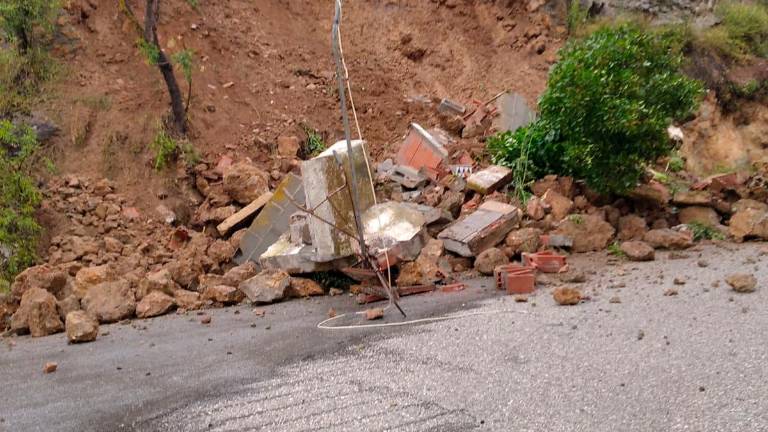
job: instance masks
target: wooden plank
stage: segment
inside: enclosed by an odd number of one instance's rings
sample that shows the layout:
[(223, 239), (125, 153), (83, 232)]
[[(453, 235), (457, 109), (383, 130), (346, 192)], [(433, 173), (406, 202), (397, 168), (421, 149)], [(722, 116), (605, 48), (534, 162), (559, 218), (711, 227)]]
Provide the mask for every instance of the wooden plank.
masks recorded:
[(225, 220), (217, 226), (217, 229), (222, 236), (226, 235), (231, 229), (255, 214), (259, 210), (272, 198), (273, 194), (272, 192), (266, 192), (260, 196), (248, 205), (236, 213)]

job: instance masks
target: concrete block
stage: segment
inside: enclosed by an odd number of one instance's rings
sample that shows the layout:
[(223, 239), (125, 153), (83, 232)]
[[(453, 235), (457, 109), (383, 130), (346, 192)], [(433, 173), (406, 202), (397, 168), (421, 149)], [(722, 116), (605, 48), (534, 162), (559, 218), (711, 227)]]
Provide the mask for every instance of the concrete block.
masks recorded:
[(482, 194), (488, 194), (508, 184), (512, 179), (513, 173), (511, 169), (504, 167), (494, 165), (487, 168), (472, 174), (471, 174), (467, 180), (467, 187), (470, 189)]
[(240, 243), (241, 254), (236, 257), (235, 261), (240, 264), (250, 260), (259, 265), (259, 257), (273, 244), (279, 239), (281, 235), (289, 230), (290, 216), (300, 210), (287, 198), (290, 197), (302, 206), (305, 202), (305, 195), (301, 178), (293, 174), (288, 174), (278, 186), (274, 192), (272, 197), (267, 203), (246, 232)]
[(466, 107), (463, 105), (450, 99), (444, 98), (441, 102), (438, 107), (438, 112), (446, 114), (450, 114), (463, 115), (466, 113)]
[(521, 127), (528, 125), (536, 119), (536, 113), (530, 109), (525, 99), (519, 94), (508, 92), (501, 96), (496, 101), (496, 108), (499, 115), (493, 120), (492, 127), (496, 130), (501, 132), (508, 131), (514, 131)]
[(282, 236), (263, 253), (260, 257), (259, 262), (262, 268), (267, 269), (282, 270), (291, 275), (334, 270), (349, 266), (354, 264), (354, 257), (339, 258), (321, 262), (316, 261), (317, 254), (314, 246), (308, 245), (295, 245), (291, 243), (290, 234), (287, 233)]
[[(374, 205), (374, 191), (371, 185), (366, 160), (367, 155), (365, 141), (355, 139), (352, 143), (352, 155), (348, 154), (346, 141), (339, 141), (316, 157), (302, 163), (302, 175), (307, 205), (318, 217), (309, 217), (309, 229), (313, 245), (316, 250), (316, 261), (325, 262), (354, 254), (357, 247), (356, 241), (337, 229), (319, 219), (321, 218), (350, 233), (356, 232), (353, 206), (349, 190), (345, 189), (335, 193), (340, 188), (352, 181), (350, 167), (350, 162), (354, 165), (357, 175), (357, 188), (360, 209), (366, 209)], [(340, 160), (340, 167), (336, 155)]]
[(363, 221), (366, 243), (369, 247), (370, 252), (376, 255), (382, 255), (387, 254), (390, 258), (390, 262), (393, 258), (404, 261), (411, 261), (416, 259), (428, 240), (425, 227), (426, 223), (425, 215), (419, 207), (427, 207), (394, 202), (386, 202), (372, 207), (363, 214)]
[(414, 189), (423, 187), (429, 181), (428, 177), (422, 174), (413, 167), (405, 165), (396, 165), (389, 174), (388, 178), (406, 188)]
[(519, 224), (521, 212), (516, 207), (495, 201), (488, 201), (478, 208), (478, 210), (455, 222), (438, 235), (438, 239), (443, 240), (445, 249), (465, 257), (477, 256), (481, 252), (496, 245), (504, 239), (507, 233)]

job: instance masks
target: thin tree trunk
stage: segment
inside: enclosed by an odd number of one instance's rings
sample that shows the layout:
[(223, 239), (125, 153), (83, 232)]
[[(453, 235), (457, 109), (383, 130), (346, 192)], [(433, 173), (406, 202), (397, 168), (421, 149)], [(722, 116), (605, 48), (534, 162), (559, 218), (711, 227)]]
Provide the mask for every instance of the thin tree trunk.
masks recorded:
[(165, 53), (160, 46), (156, 30), (159, 11), (159, 0), (146, 0), (146, 10), (145, 17), (144, 38), (148, 43), (152, 44), (157, 48), (158, 52), (157, 66), (162, 74), (170, 96), (174, 127), (177, 133), (184, 135), (187, 130), (186, 113), (182, 94), (175, 76), (172, 64)]

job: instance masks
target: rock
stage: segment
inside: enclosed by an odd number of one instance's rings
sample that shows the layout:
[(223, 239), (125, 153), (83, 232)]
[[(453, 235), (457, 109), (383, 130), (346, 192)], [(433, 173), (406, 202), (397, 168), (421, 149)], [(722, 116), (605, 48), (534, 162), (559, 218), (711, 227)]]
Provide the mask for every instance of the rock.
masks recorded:
[(648, 202), (660, 207), (666, 206), (666, 204), (671, 200), (669, 189), (661, 183), (654, 181), (652, 181), (647, 184), (643, 184), (638, 186), (628, 194), (630, 197), (637, 200)]
[(574, 205), (573, 201), (557, 192), (558, 191), (549, 188), (540, 199), (543, 203), (551, 208), (551, 213), (557, 222), (566, 217), (571, 211)]
[(39, 288), (47, 291), (57, 297), (61, 295), (67, 283), (67, 275), (62, 271), (54, 268), (46, 264), (32, 267), (25, 270), (16, 277), (11, 287), (11, 291), (13, 298), (19, 301), (27, 290), (34, 288)]
[(531, 188), (535, 196), (541, 197), (545, 194), (547, 190), (553, 190), (569, 199), (573, 196), (573, 179), (570, 177), (559, 177), (555, 175), (548, 175), (543, 178), (535, 182), (534, 183)]
[(416, 286), (426, 284), (425, 276), (420, 265), (416, 262), (406, 262), (400, 266), (400, 271), (396, 281), (398, 287)]
[(159, 291), (153, 291), (146, 295), (136, 306), (136, 314), (138, 318), (149, 318), (159, 316), (167, 313), (176, 306), (174, 299), (168, 295)]
[(343, 295), (344, 291), (338, 288), (330, 288), (329, 293), (329, 295), (333, 297), (336, 296)]
[(238, 289), (244, 293), (251, 302), (259, 304), (267, 303), (271, 303), (285, 298), (287, 289), (290, 284), (291, 277), (285, 272), (281, 270), (268, 269), (261, 272), (255, 276), (240, 283)]
[(58, 366), (56, 362), (48, 362), (44, 364), (43, 373), (47, 374), (52, 373), (56, 371)]
[(742, 240), (747, 237), (757, 237), (763, 239), (768, 239), (768, 210), (763, 210), (760, 206), (750, 207), (741, 202), (746, 200), (741, 200), (733, 207), (737, 210), (732, 216), (729, 223), (729, 233), (738, 240)]
[(229, 305), (240, 303), (245, 297), (243, 292), (234, 287), (226, 285), (218, 285), (207, 287), (202, 294), (202, 299), (224, 304)]
[(235, 254), (236, 250), (228, 241), (224, 240), (217, 240), (211, 244), (208, 249), (208, 256), (212, 261), (218, 265), (222, 263), (229, 262)]
[(57, 311), (56, 298), (49, 292), (40, 288), (30, 288), (24, 292), (19, 308), (12, 317), (11, 322), (11, 330), (17, 333), (24, 333), (28, 332), (34, 337), (40, 337), (63, 331), (64, 327)]
[(384, 317), (384, 309), (382, 308), (374, 308), (372, 309), (368, 309), (365, 314), (366, 320), (375, 320), (380, 319)]
[(429, 283), (435, 283), (451, 275), (451, 269), (446, 260), (442, 259), (445, 251), (442, 240), (430, 239), (420, 253), (416, 261), (421, 270), (424, 280)]
[(102, 266), (88, 267), (84, 268), (78, 271), (75, 277), (74, 288), (73, 294), (82, 300), (91, 287), (110, 281), (115, 280), (115, 275), (112, 269), (107, 265), (100, 265)]
[(182, 289), (177, 289), (173, 294), (176, 304), (179, 308), (187, 310), (194, 310), (201, 309), (204, 305), (203, 301), (200, 298), (199, 293)]
[(561, 287), (554, 290), (553, 295), (553, 299), (560, 305), (577, 305), (581, 300), (581, 294), (579, 290), (572, 288), (565, 287)]
[(300, 298), (314, 296), (321, 296), (325, 294), (323, 287), (318, 283), (313, 280), (304, 278), (291, 277), (290, 284), (286, 292), (286, 295), (291, 298)]
[(253, 262), (249, 261), (231, 269), (224, 274), (224, 280), (226, 285), (237, 286), (244, 281), (251, 278), (257, 274), (256, 266)]
[(757, 281), (754, 275), (748, 274), (732, 274), (727, 276), (725, 280), (732, 288), (735, 291), (739, 293), (750, 293), (756, 291)]
[(675, 277), (673, 280), (673, 284), (678, 285), (685, 285), (686, 283), (686, 279), (682, 277)]
[(706, 226), (715, 227), (720, 226), (720, 216), (715, 210), (709, 207), (695, 206), (689, 206), (691, 207), (686, 207), (680, 210), (679, 219), (682, 224), (698, 223)]
[(212, 320), (211, 316), (207, 315), (205, 315), (200, 319), (201, 324), (206, 324), (204, 325), (210, 324)]
[(689, 232), (681, 232), (666, 228), (664, 229), (656, 229), (648, 231), (644, 236), (643, 240), (654, 248), (673, 249), (685, 249), (693, 245), (693, 235)]
[[(224, 174), (224, 189), (233, 199), (241, 204), (247, 205), (269, 190), (269, 174), (266, 172), (251, 164), (242, 162), (234, 164), (228, 168)], [(234, 212), (221, 219), (221, 221), (234, 214)]]
[(518, 254), (524, 252), (530, 253), (538, 251), (541, 244), (540, 238), (542, 234), (542, 230), (535, 228), (524, 228), (513, 231), (508, 234), (505, 240), (505, 244), (513, 250), (514, 254)]
[(70, 312), (77, 311), (81, 309), (80, 302), (75, 295), (71, 295), (61, 300), (57, 300), (57, 306), (59, 313), (60, 318), (64, 321)]
[(712, 201), (712, 194), (707, 191), (699, 191), (693, 190), (691, 191), (680, 191), (674, 194), (672, 201), (674, 205), (699, 206), (708, 206)]
[(174, 292), (178, 287), (173, 279), (169, 270), (167, 269), (163, 269), (149, 274), (139, 282), (139, 286), (136, 295), (136, 300), (141, 300), (151, 292), (158, 291), (170, 296), (172, 296)]
[(123, 319), (130, 318), (134, 313), (136, 308), (136, 304), (134, 296), (130, 289), (130, 284), (127, 280), (121, 279), (114, 281), (104, 282), (90, 287), (82, 299), (81, 303), (84, 310), (94, 317), (101, 323), (109, 323), (119, 321)]
[(556, 229), (552, 234), (561, 235), (571, 238), (573, 241), (572, 252), (581, 252), (596, 251), (605, 249), (613, 237), (615, 230), (610, 224), (598, 216), (592, 215), (571, 215), (559, 223)]
[(300, 148), (300, 142), (298, 137), (294, 136), (281, 136), (277, 138), (277, 150), (279, 156), (291, 158), (296, 157), (298, 152)]
[(77, 311), (73, 311), (67, 314), (65, 323), (67, 339), (71, 343), (91, 342), (95, 340), (98, 334), (99, 326), (98, 321), (83, 311), (79, 310)]
[(510, 259), (499, 249), (494, 247), (487, 249), (479, 254), (476, 258), (475, 263), (475, 269), (482, 274), (487, 275), (492, 275), (496, 267), (500, 265), (508, 264)]
[(545, 216), (545, 211), (544, 207), (541, 202), (540, 198), (533, 196), (528, 201), (526, 205), (526, 213), (531, 219), (536, 220), (542, 220)]
[(653, 247), (642, 241), (627, 241), (622, 243), (620, 247), (622, 252), (624, 252), (629, 259), (633, 261), (652, 261), (655, 257), (655, 251)]
[(618, 239), (623, 241), (630, 240), (639, 240), (643, 238), (648, 229), (646, 220), (640, 216), (634, 215), (628, 215), (619, 218), (618, 227)]
[(159, 204), (159, 205), (155, 207), (155, 211), (159, 217), (161, 221), (162, 221), (168, 225), (173, 225), (177, 221), (177, 217), (176, 213), (163, 204)]
[(461, 192), (450, 190), (445, 192), (439, 205), (438, 206), (439, 209), (444, 210), (451, 214), (452, 217), (456, 218), (460, 215), (461, 208), (464, 203), (465, 195)]
[(190, 288), (199, 276), (205, 272), (199, 259), (194, 255), (184, 255), (168, 263), (166, 267), (170, 273), (173, 280), (184, 288)]
[(731, 207), (731, 212), (736, 213), (744, 211), (749, 209), (758, 210), (762, 212), (768, 212), (768, 204), (758, 201), (750, 199), (742, 199), (734, 203)]
[(108, 252), (120, 254), (122, 253), (124, 245), (121, 241), (113, 237), (104, 237), (105, 250)]

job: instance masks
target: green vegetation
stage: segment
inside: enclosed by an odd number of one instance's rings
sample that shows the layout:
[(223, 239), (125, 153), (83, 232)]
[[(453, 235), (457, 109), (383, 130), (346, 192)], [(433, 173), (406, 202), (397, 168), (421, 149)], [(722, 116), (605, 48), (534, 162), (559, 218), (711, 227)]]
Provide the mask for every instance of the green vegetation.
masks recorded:
[(688, 227), (692, 230), (694, 240), (698, 241), (706, 239), (711, 240), (724, 240), (725, 236), (722, 232), (715, 228), (711, 226), (697, 222), (688, 223)]
[(159, 171), (164, 169), (172, 162), (181, 157), (188, 166), (192, 166), (200, 162), (201, 156), (192, 144), (186, 140), (179, 142), (166, 132), (165, 128), (160, 128), (156, 134), (150, 146), (154, 153), (154, 168)]
[(567, 29), (569, 34), (575, 34), (588, 20), (589, 10), (583, 7), (580, 0), (571, 0), (568, 9), (566, 23)]
[(685, 160), (681, 157), (679, 153), (674, 153), (669, 159), (667, 166), (668, 170), (675, 173), (682, 171), (685, 167)]
[(700, 33), (697, 38), (697, 43), (709, 48), (730, 59), (743, 62), (753, 56), (760, 57), (768, 57), (768, 9), (764, 4), (732, 1), (727, 1), (719, 4), (715, 9), (715, 13), (721, 20), (721, 24)]
[(309, 158), (313, 157), (317, 155), (326, 149), (326, 145), (321, 135), (316, 131), (312, 128), (306, 125), (302, 125), (302, 128), (307, 136), (307, 139), (302, 152), (305, 158)]
[(613, 243), (609, 245), (607, 249), (609, 254), (610, 254), (619, 258), (626, 258), (626, 253), (622, 250), (621, 249), (620, 244), (618, 241), (614, 241)]
[(11, 281), (15, 275), (35, 262), (37, 242), (42, 229), (33, 216), (41, 199), (41, 195), (31, 174), (31, 162), (38, 145), (34, 131), (28, 127), (18, 127), (7, 121), (0, 121), (0, 281)]
[(529, 126), (492, 137), (487, 144), (495, 163), (518, 169), (522, 167), (534, 178), (551, 173), (570, 175), (586, 180), (589, 186), (600, 192), (624, 192), (636, 185), (647, 164), (668, 153), (672, 149), (665, 129), (672, 120), (685, 118), (693, 112), (703, 91), (701, 83), (684, 76), (680, 71), (682, 56), (674, 51), (676, 40), (665, 33), (648, 32), (638, 24), (622, 23), (615, 26), (603, 26), (585, 38), (570, 41), (560, 53), (560, 60), (550, 72), (547, 88), (539, 102), (540, 117)]
[(151, 147), (155, 154), (154, 161), (154, 168), (157, 170), (161, 170), (167, 167), (170, 162), (176, 158), (179, 147), (177, 141), (170, 136), (163, 128), (157, 132), (151, 144)]

